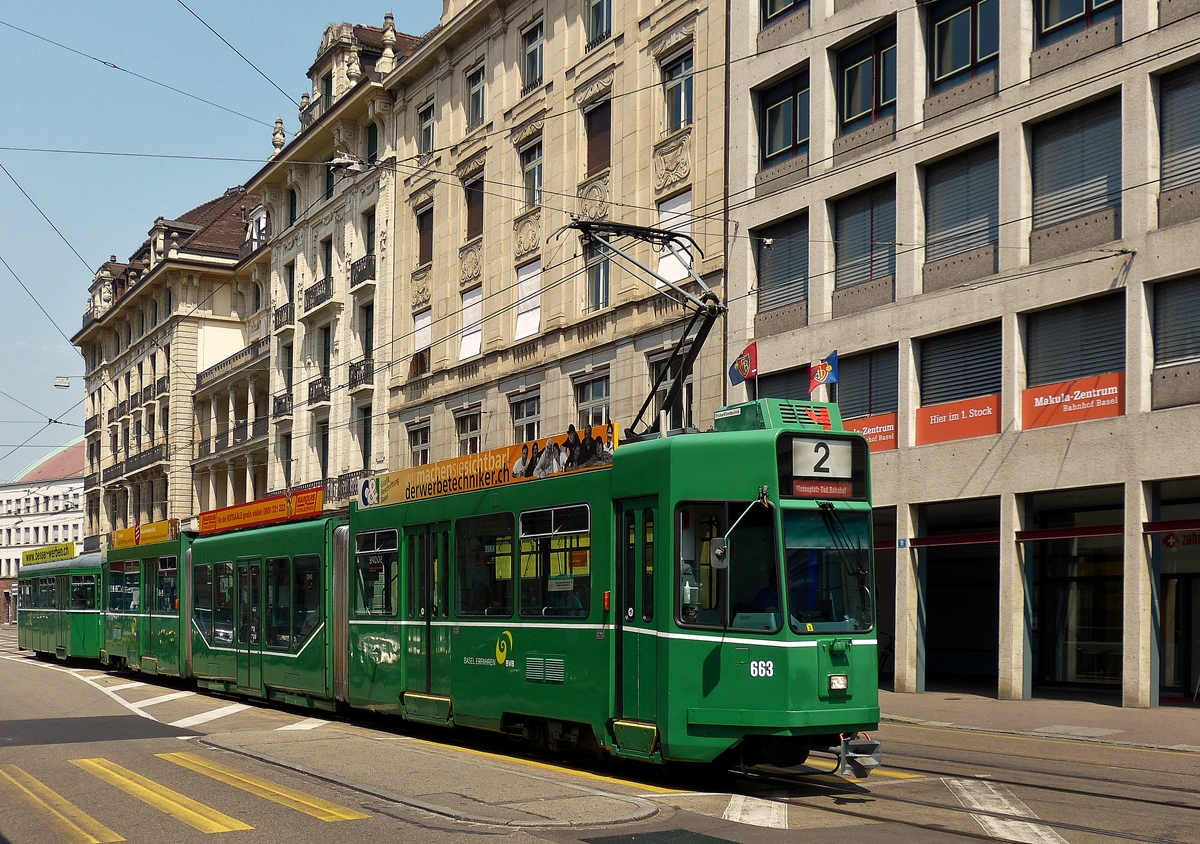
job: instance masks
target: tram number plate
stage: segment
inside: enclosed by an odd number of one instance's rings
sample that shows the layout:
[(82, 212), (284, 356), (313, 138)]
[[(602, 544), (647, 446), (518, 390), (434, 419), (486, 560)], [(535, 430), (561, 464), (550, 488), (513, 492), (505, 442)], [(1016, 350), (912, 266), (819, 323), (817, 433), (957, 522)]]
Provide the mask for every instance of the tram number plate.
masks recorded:
[(852, 477), (852, 442), (848, 440), (835, 440), (796, 438), (793, 441), (793, 476), (804, 478), (835, 479), (848, 479)]
[(755, 660), (750, 662), (750, 673), (752, 677), (772, 677), (774, 674), (774, 665), (772, 660)]

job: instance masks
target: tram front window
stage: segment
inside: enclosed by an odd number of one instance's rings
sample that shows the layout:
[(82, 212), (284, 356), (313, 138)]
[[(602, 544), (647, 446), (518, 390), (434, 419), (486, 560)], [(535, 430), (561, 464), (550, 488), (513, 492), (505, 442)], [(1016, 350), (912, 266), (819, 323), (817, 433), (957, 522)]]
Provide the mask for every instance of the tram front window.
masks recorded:
[(783, 514), (789, 618), (792, 629), (798, 633), (849, 632), (868, 632), (874, 625), (874, 608), (871, 593), (872, 573), (869, 513), (838, 511), (829, 508), (824, 512), (817, 510), (785, 510)]

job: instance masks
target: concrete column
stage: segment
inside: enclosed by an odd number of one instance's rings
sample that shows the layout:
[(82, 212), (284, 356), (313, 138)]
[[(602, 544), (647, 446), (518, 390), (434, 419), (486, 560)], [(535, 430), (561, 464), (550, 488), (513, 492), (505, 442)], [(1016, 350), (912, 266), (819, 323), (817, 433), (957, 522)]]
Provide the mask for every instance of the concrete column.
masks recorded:
[(236, 503), (235, 492), (235, 465), (231, 459), (226, 465), (226, 506)]
[[(895, 604), (895, 692), (923, 693), (925, 681), (923, 572), (918, 560), (921, 552), (908, 546), (912, 537), (918, 535), (917, 512), (913, 505), (899, 504), (897, 510), (896, 589)], [(899, 547), (902, 540), (905, 547)]]
[(1017, 3), (1016, 9), (1006, 8), (1000, 31), (999, 83), (1002, 90), (1012, 88), (1028, 80), (1030, 76), (1030, 61), (1034, 40), (1034, 3)]
[(233, 445), (233, 430), (236, 424), (236, 385), (231, 383), (228, 389), (228, 415), (229, 437), (229, 445)]
[(1004, 491), (1000, 497), (1000, 548), (998, 697), (1003, 700), (1023, 700), (1031, 697), (1032, 664), (1032, 616), (1031, 595), (1025, 567), (1025, 546), (1016, 541), (1016, 533), (1023, 528), (1024, 496)]
[(1029, 151), (1025, 128), (1016, 114), (1008, 118), (1000, 118), (999, 151), (999, 246), (998, 267), (1000, 272), (1011, 271), (1027, 264), (1029, 259), (1029, 234), (1031, 230), (1032, 194)]
[[(248, 378), (247, 402), (247, 424), (252, 428), (253, 423), (256, 418), (256, 398), (255, 394), (256, 384), (256, 377), (252, 375)], [(247, 437), (251, 436), (253, 430), (247, 430)]]
[(215, 465), (209, 468), (207, 483), (209, 488), (207, 509), (216, 509), (218, 505), (218, 473)]
[(254, 475), (255, 465), (253, 455), (247, 455), (246, 462), (245, 485), (245, 501), (249, 502), (256, 499), (254, 487)]
[(1025, 384), (1023, 350), (1021, 339), (1021, 319), (1017, 313), (1007, 313), (1002, 316), (1002, 387), (1000, 424), (1002, 432), (1010, 432), (1018, 430), (1021, 424), (1021, 392)]
[(217, 397), (215, 393), (209, 398), (209, 426), (208, 437), (210, 441), (210, 448), (213, 444), (213, 438), (215, 438), (217, 431)]
[(896, 252), (895, 299), (898, 303), (921, 293), (922, 266), (924, 261), (924, 218), (922, 188), (917, 168), (901, 164), (896, 175), (895, 186), (896, 208), (913, 209), (913, 213), (896, 214)]
[(920, 403), (917, 369), (918, 363), (915, 356), (915, 347), (912, 341), (905, 338), (898, 342), (898, 393), (897, 416), (897, 445), (901, 450), (915, 446), (915, 415)]
[[(1135, 74), (1124, 81), (1121, 88), (1122, 136), (1122, 177), (1124, 189), (1122, 195), (1122, 228), (1124, 237), (1136, 236), (1158, 228), (1158, 204), (1160, 161), (1160, 144), (1153, 78), (1150, 74)], [(1128, 26), (1130, 18), (1144, 17), (1134, 13), (1136, 3), (1124, 8), (1124, 21), (1123, 38), (1127, 40), (1135, 34)]]
[(1138, 480), (1130, 480), (1125, 483), (1123, 610), (1123, 646), (1122, 701), (1124, 706), (1141, 708), (1159, 706), (1159, 676), (1157, 631), (1159, 626), (1157, 593), (1158, 587), (1149, 538), (1142, 533), (1142, 526), (1150, 511), (1151, 485)]

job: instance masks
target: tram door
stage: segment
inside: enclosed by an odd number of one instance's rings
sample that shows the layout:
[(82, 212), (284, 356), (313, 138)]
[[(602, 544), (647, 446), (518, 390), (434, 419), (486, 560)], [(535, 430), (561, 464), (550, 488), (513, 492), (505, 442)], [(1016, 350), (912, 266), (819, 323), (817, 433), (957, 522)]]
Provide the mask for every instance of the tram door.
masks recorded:
[(70, 630), (70, 617), (69, 612), (71, 608), (70, 575), (57, 575), (56, 598), (59, 611), (55, 614), (57, 618), (56, 643), (56, 649), (62, 656), (66, 655), (66, 650), (69, 646)]
[(657, 499), (641, 498), (620, 502), (618, 509), (618, 555), (619, 563), (617, 583), (619, 616), (617, 620), (618, 630), (617, 652), (618, 716), (625, 719), (656, 723), (658, 643), (655, 613), (655, 533), (657, 526)]
[(444, 623), (449, 614), (449, 582), (450, 576), (449, 523), (411, 527), (407, 529), (407, 576), (406, 615), (410, 622), (406, 626), (405, 691), (449, 696), (450, 627)]
[(237, 683), (240, 688), (261, 690), (262, 650), (262, 563), (260, 558), (237, 560), (236, 619)]

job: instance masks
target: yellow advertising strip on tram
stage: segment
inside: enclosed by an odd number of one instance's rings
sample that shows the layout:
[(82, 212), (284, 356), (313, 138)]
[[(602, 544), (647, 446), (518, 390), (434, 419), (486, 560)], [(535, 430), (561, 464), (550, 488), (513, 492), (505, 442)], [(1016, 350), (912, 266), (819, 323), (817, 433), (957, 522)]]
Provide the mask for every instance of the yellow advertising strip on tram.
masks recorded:
[(366, 819), (369, 815), (266, 780), (190, 753), (182, 752), (156, 754), (158, 757), (226, 784), (327, 822)]
[(0, 768), (0, 781), (7, 781), (36, 806), (44, 810), (64, 835), (64, 841), (85, 844), (109, 844), (126, 840), (88, 815), (51, 789), (15, 765), (5, 765)]
[(141, 801), (206, 834), (249, 830), (253, 827), (226, 815), (152, 781), (103, 758), (70, 760), (75, 765)]
[(21, 564), (25, 566), (43, 563), (55, 562), (72, 559), (77, 556), (75, 542), (67, 542), (42, 547), (22, 552)]
[(137, 525), (112, 531), (109, 542), (111, 548), (123, 548), (172, 540), (178, 538), (179, 526), (179, 519), (171, 519)]

